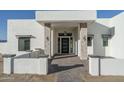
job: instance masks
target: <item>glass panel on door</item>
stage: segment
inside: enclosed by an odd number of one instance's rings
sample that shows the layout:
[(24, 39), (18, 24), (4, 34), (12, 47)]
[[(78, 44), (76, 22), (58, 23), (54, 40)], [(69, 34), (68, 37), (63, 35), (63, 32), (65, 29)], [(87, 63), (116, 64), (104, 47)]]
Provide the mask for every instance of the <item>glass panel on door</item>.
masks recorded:
[(61, 40), (61, 44), (62, 48), (61, 46), (61, 52), (64, 53), (69, 53), (69, 38), (62, 38)]

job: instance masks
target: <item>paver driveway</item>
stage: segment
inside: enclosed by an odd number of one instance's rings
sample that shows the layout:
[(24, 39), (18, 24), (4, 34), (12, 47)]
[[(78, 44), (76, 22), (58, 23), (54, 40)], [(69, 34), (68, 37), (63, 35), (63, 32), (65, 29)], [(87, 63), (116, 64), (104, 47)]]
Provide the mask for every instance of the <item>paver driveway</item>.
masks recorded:
[(63, 82), (73, 82), (84, 81), (83, 78), (85, 74), (86, 72), (87, 74), (87, 68), (88, 70), (87, 65), (88, 62), (86, 61), (81, 61), (79, 58), (79, 57), (72, 55), (65, 55), (60, 56), (55, 56), (52, 61), (51, 66), (50, 64), (49, 74), (55, 74), (56, 78), (56, 81)]

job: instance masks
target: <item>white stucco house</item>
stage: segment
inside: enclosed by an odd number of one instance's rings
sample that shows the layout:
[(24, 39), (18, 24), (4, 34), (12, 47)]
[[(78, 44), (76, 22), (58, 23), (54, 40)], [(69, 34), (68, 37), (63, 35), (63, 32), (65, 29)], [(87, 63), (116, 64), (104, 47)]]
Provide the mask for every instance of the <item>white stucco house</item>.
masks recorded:
[(36, 11), (35, 14), (35, 19), (9, 19), (7, 22), (7, 42), (5, 43), (0, 43), (0, 53), (5, 54), (13, 54), (20, 55), (28, 53), (34, 51), (38, 50), (42, 50), (45, 54), (49, 56), (49, 58), (57, 54), (74, 54), (79, 56), (81, 60), (87, 60), (88, 56), (88, 55), (107, 56), (113, 57), (121, 59), (124, 59), (124, 45), (123, 40), (124, 42), (124, 35), (123, 37), (124, 31), (124, 14), (123, 12), (111, 18), (97, 18), (97, 12), (94, 10), (83, 10), (81, 11)]

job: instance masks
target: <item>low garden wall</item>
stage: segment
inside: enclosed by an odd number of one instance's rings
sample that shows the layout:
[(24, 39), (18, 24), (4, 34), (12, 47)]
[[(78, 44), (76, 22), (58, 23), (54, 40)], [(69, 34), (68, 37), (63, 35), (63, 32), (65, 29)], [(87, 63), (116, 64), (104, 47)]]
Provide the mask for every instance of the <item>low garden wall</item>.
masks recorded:
[(93, 58), (89, 57), (89, 73), (94, 76), (98, 76), (99, 74), (99, 65), (98, 67), (99, 63), (99, 58)]
[(4, 73), (7, 74), (13, 74), (11, 73), (18, 74), (33, 74), (46, 75), (48, 72), (48, 63), (47, 58), (37, 58), (39, 59), (33, 58), (29, 58), (31, 59), (26, 58), (16, 59), (8, 58), (4, 58)]
[(105, 75), (109, 76), (107, 75), (120, 76), (124, 76), (124, 59), (120, 59), (110, 58), (94, 57), (89, 57), (89, 73), (94, 76), (101, 76), (99, 75), (107, 76)]
[(10, 57), (5, 56), (7, 57), (4, 56), (4, 60), (3, 64), (4, 70), (3, 70), (4, 72), (2, 73), (9, 74), (33, 74), (46, 75), (48, 72), (48, 58), (47, 56), (33, 57), (35, 56), (31, 57), (33, 56), (29, 57), (25, 56), (24, 58), (24, 56), (22, 57), (18, 56), (20, 57), (16, 57), (8, 56)]

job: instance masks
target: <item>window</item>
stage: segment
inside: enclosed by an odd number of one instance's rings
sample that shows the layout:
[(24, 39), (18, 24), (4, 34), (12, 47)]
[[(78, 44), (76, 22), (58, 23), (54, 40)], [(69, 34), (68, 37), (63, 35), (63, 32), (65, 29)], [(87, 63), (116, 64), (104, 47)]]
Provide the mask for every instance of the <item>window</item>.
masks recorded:
[(19, 37), (18, 42), (18, 50), (21, 51), (25, 51), (30, 50), (30, 38), (28, 37)]
[(103, 45), (104, 47), (108, 46), (108, 37), (103, 37)]
[(108, 39), (112, 38), (111, 37), (111, 35), (105, 34), (102, 35), (103, 41), (103, 46), (106, 47), (108, 46)]
[(66, 32), (62, 33), (58, 33), (58, 36), (72, 36), (72, 33), (69, 33)]
[(92, 37), (88, 37), (87, 39), (88, 41), (87, 42), (87, 46), (92, 46)]

